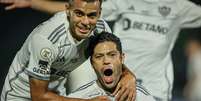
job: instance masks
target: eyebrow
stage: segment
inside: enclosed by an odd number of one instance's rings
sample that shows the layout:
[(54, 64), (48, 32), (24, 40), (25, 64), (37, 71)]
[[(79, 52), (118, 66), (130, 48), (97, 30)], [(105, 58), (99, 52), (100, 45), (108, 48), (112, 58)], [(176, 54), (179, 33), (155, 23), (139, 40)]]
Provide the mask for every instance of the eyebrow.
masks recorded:
[[(107, 54), (118, 53), (118, 51), (114, 50), (112, 51), (110, 51), (105, 54)], [(94, 53), (94, 55), (100, 55), (105, 53)]]
[(88, 16), (96, 16), (97, 14), (97, 12), (96, 11), (88, 13), (89, 14), (84, 13), (82, 10), (78, 9), (75, 9), (72, 11), (77, 12), (78, 12)]
[(96, 16), (97, 14), (97, 12), (92, 12), (88, 14), (86, 15), (88, 16)]

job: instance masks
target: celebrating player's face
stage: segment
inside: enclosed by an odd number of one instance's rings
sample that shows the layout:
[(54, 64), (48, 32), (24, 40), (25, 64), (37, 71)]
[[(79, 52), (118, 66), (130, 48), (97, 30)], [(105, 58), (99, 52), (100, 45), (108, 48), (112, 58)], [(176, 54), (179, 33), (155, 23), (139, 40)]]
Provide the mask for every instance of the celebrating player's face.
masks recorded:
[(71, 33), (76, 40), (81, 40), (89, 36), (90, 32), (94, 29), (97, 21), (100, 15), (100, 2), (97, 0), (93, 2), (88, 2), (81, 0), (74, 0), (72, 7), (71, 5), (68, 11), (67, 9), (69, 18), (70, 25), (70, 29)]
[(94, 52), (92, 56), (92, 64), (96, 72), (98, 77), (99, 83), (101, 83), (102, 87), (104, 87), (106, 89), (113, 90), (117, 84), (120, 78), (122, 71), (122, 65), (124, 57), (123, 54), (120, 54), (116, 47), (116, 44), (110, 41), (106, 41), (108, 42), (104, 42), (97, 44), (95, 48), (94, 47)]

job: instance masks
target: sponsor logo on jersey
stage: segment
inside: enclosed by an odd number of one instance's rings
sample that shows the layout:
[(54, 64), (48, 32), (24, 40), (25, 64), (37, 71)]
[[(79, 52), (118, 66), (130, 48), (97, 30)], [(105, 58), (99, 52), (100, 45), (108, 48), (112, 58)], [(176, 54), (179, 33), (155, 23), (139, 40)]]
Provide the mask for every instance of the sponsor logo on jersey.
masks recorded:
[(52, 53), (52, 51), (48, 48), (43, 48), (40, 53), (41, 57), (46, 60), (47, 60), (51, 57)]
[(158, 9), (159, 13), (164, 17), (168, 16), (170, 14), (171, 10), (171, 8), (166, 6), (160, 6)]
[(38, 62), (40, 68), (42, 69), (46, 69), (48, 65), (48, 62), (47, 61), (39, 60), (39, 64)]
[(124, 18), (123, 21), (123, 30), (126, 31), (132, 29), (130, 28), (134, 29), (143, 30), (150, 31), (162, 34), (166, 34), (167, 33), (169, 29), (166, 27), (165, 27), (155, 24), (145, 22), (135, 21), (131, 21), (130, 19), (126, 18)]
[(34, 67), (33, 70), (35, 72), (41, 74), (46, 75), (50, 74), (50, 68), (49, 70), (48, 65), (49, 63), (47, 61), (39, 60), (38, 65), (39, 63), (39, 68)]

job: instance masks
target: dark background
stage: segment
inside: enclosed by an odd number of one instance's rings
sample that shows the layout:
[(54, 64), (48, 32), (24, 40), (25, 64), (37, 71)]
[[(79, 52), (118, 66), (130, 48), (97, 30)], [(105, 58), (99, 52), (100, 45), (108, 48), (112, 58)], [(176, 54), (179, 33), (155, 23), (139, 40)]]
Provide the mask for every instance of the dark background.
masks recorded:
[[(0, 93), (8, 70), (11, 63), (16, 53), (20, 48), (25, 40), (29, 34), (37, 25), (46, 20), (52, 16), (45, 13), (33, 10), (28, 8), (24, 9), (18, 9), (9, 11), (5, 11), (4, 9), (4, 5), (0, 4), (0, 36), (1, 34), (0, 41), (0, 81), (1, 79), (0, 86)], [(185, 44), (187, 39), (191, 33), (196, 33), (201, 34), (201, 32), (199, 31), (195, 31), (192, 29), (185, 29), (180, 32), (180, 35), (176, 43), (172, 53), (173, 57), (174, 65), (174, 73), (175, 77), (174, 84), (173, 95), (174, 101), (178, 101), (182, 99), (182, 94), (183, 88), (186, 82), (186, 58), (184, 54), (184, 50)], [(196, 3), (201, 4), (201, 0), (190, 0)], [(201, 11), (197, 12), (201, 14)]]

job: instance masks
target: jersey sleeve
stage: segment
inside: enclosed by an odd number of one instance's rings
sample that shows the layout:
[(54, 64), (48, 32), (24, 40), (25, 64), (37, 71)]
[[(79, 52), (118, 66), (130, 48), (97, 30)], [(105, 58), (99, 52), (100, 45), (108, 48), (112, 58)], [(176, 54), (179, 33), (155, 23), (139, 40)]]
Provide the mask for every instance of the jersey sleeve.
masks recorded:
[(51, 70), (50, 68), (53, 61), (55, 60), (56, 54), (51, 42), (43, 37), (39, 35), (33, 35), (30, 40), (28, 44), (28, 50), (30, 54), (28, 65), (28, 66), (25, 70), (28, 75), (41, 80), (49, 80)]
[(137, 84), (136, 87), (136, 101), (158, 101), (151, 95), (150, 95), (148, 91), (141, 85)]
[(118, 6), (116, 4), (115, 0), (106, 0), (102, 2), (102, 12), (101, 16), (106, 20), (108, 21), (112, 21), (116, 20), (118, 16), (117, 17), (118, 13), (117, 10), (118, 12)]
[(194, 4), (194, 3), (187, 0), (178, 0), (182, 2), (178, 5), (183, 5), (182, 12), (181, 10), (182, 14), (180, 16), (181, 20), (182, 28), (186, 28), (199, 27), (201, 26), (201, 12), (200, 14), (201, 10), (201, 6), (199, 5)]
[(107, 32), (112, 33), (111, 29), (107, 23), (107, 22), (102, 19), (99, 19), (97, 22), (95, 30), (96, 33), (100, 33), (104, 31)]

